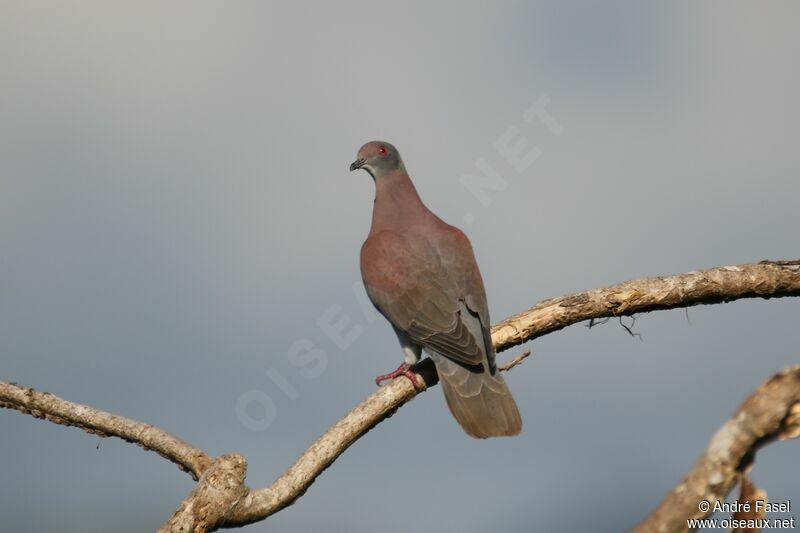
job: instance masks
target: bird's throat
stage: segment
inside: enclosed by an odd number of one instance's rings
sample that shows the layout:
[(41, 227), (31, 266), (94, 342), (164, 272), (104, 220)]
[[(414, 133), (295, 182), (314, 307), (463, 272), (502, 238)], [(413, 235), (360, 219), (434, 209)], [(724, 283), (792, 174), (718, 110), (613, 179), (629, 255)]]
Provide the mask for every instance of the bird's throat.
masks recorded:
[(395, 171), (383, 175), (375, 180), (376, 190), (371, 229), (372, 233), (389, 229), (401, 230), (422, 221), (428, 213), (407, 173), (400, 171)]

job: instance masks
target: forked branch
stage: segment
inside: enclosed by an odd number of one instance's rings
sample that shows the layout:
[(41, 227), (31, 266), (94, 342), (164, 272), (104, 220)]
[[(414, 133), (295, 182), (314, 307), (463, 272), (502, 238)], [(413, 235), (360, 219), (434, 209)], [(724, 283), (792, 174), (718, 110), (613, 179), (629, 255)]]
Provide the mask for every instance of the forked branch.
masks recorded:
[[(161, 454), (200, 479), (197, 486), (161, 530), (201, 532), (244, 525), (262, 520), (296, 501), (325, 469), (329, 466), (354, 442), (419, 393), (406, 379), (397, 379), (376, 391), (311, 444), (295, 462), (268, 487), (252, 491), (245, 486), (246, 460), (235, 454), (222, 456), (212, 461), (207, 455), (164, 431), (146, 424), (107, 413), (12, 384), (0, 382), (0, 407), (7, 407), (61, 424), (77, 426), (91, 433), (119, 437)], [(672, 276), (637, 279), (609, 287), (569, 295), (542, 301), (526, 311), (505, 320), (493, 327), (492, 339), (497, 352), (585, 320), (731, 301), (743, 298), (770, 298), (800, 295), (800, 260), (787, 261), (770, 261), (711, 269)], [(436, 384), (437, 377), (432, 364), (427, 359), (416, 367), (423, 390)], [(776, 407), (772, 404), (787, 399), (773, 395), (763, 401), (773, 406), (768, 410), (752, 410), (753, 416), (770, 416), (764, 425), (765, 436), (773, 426)], [(659, 508), (651, 517), (654, 526), (664, 521)], [(775, 377), (786, 387), (796, 386), (797, 380)], [(510, 370), (523, 358), (518, 358), (504, 366)], [(780, 375), (794, 375), (798, 369), (790, 369)], [(751, 447), (763, 444), (766, 440), (756, 440)], [(794, 407), (783, 405), (787, 414)], [(745, 442), (736, 450), (748, 448)], [(726, 481), (720, 487), (730, 489)]]

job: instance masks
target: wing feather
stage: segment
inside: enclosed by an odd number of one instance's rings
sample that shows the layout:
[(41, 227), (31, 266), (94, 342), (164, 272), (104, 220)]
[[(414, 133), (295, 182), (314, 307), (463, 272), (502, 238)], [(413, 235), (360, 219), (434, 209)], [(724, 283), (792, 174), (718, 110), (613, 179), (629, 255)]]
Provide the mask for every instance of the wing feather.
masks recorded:
[(460, 230), (447, 225), (444, 231), (410, 235), (403, 235), (390, 231), (384, 231), (371, 235), (364, 244), (361, 254), (361, 269), (369, 297), (381, 313), (397, 328), (405, 333), (416, 343), (459, 363), (470, 366), (480, 365), (488, 361), (490, 373), (494, 371), (494, 358), (489, 329), (489, 319), (484, 288), (469, 242)]

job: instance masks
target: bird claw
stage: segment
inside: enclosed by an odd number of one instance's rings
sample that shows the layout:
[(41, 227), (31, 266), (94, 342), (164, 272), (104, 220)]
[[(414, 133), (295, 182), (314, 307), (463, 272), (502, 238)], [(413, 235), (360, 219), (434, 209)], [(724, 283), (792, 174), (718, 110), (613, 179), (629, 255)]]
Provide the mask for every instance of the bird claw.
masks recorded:
[(408, 363), (403, 363), (394, 371), (386, 374), (377, 376), (375, 379), (376, 385), (381, 386), (382, 382), (401, 376), (408, 378), (411, 382), (415, 389), (420, 390), (422, 389), (416, 374), (412, 369), (412, 365)]

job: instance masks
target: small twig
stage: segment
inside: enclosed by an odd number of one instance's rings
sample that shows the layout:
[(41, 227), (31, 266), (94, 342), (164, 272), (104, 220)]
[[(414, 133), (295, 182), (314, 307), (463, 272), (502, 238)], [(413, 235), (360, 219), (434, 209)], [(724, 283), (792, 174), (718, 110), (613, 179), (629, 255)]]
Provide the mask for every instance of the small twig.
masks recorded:
[(637, 317), (635, 316), (631, 316), (632, 322), (630, 326), (627, 326), (623, 321), (624, 316), (619, 316), (619, 323), (624, 330), (632, 337), (638, 337), (640, 341), (643, 341), (643, 338), (641, 334), (636, 332), (633, 332), (632, 329), (635, 325)]
[(521, 363), (526, 358), (531, 355), (531, 350), (527, 347), (523, 352), (512, 359), (507, 363), (498, 367), (498, 370), (503, 371), (507, 371), (511, 369)]
[(606, 323), (610, 320), (610, 317), (606, 317), (601, 319), (597, 318), (591, 318), (588, 323), (585, 327), (589, 328), (590, 329), (598, 325), (602, 325)]

